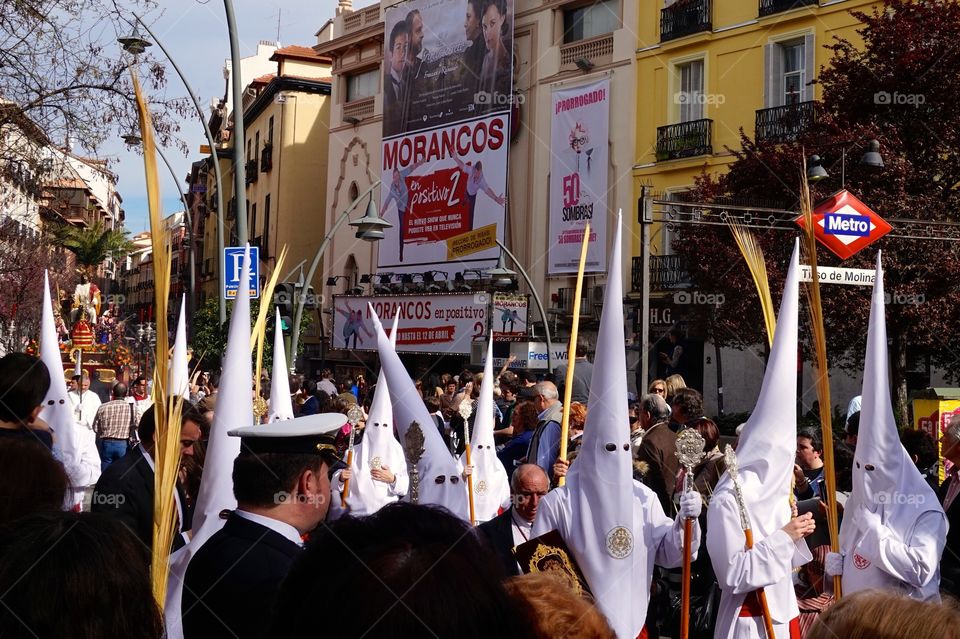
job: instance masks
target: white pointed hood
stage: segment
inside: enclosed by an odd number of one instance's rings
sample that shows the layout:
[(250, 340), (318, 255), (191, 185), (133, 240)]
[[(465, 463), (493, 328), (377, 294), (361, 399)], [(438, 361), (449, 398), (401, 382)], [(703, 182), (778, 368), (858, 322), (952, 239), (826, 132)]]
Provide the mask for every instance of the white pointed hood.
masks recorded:
[[(404, 449), (411, 484), (405, 500), (412, 501), (414, 490), (414, 467), (419, 478), (419, 494), (418, 503), (443, 506), (462, 519), (469, 520), (468, 497), (456, 460), (451, 456), (421, 397), (386, 335), (372, 306), (367, 305), (377, 332), (378, 348), (382, 369), (392, 403), (394, 417), (401, 445)], [(414, 466), (409, 463), (410, 459), (419, 457)]]
[(185, 322), (186, 317), (185, 294), (181, 301), (181, 306), (179, 315), (168, 380), (168, 392), (173, 395), (179, 395), (188, 401), (190, 394), (189, 371), (187, 357), (187, 344)]
[(51, 299), (48, 274), (45, 272), (44, 281), (43, 302), (40, 339), (40, 358), (47, 367), (50, 377), (51, 383), (43, 402), (39, 417), (47, 423), (56, 435), (57, 447), (61, 453), (65, 468), (78, 464), (80, 460), (79, 441), (71, 405), (68, 399), (58, 337)]
[[(798, 339), (799, 285), (799, 240), (796, 240), (785, 283), (773, 342), (757, 404), (742, 430), (736, 452), (744, 489), (744, 498), (756, 539), (764, 539), (790, 520), (789, 498), (792, 493), (791, 483), (796, 455), (796, 440), (797, 424), (795, 410), (797, 395), (796, 374)], [(714, 491), (732, 490), (732, 481), (724, 474)]]
[(903, 540), (908, 538), (918, 518), (925, 512), (943, 512), (940, 502), (901, 444), (893, 412), (888, 374), (888, 358), (883, 275), (880, 252), (878, 251), (864, 366), (860, 425), (852, 470), (853, 488), (844, 510), (847, 515), (843, 520), (840, 533), (842, 548), (857, 537), (858, 514), (862, 509), (880, 514), (882, 522)]
[[(241, 438), (228, 436), (228, 431), (239, 427), (253, 424), (253, 405), (251, 389), (252, 371), (250, 305), (248, 286), (239, 286), (231, 317), (219, 392), (206, 450), (203, 476), (193, 516), (193, 535), (189, 544), (170, 557), (171, 566), (165, 612), (168, 636), (174, 639), (182, 637), (181, 614), (181, 598), (183, 579), (190, 559), (196, 552), (224, 523), (218, 514), (225, 509), (235, 509), (237, 504), (233, 492), (232, 474), (234, 461), (240, 451)], [(244, 254), (240, 278), (241, 283), (249, 282), (250, 272), (248, 245)]]
[(293, 419), (294, 415), (292, 400), (286, 366), (286, 357), (282, 332), (280, 310), (275, 308), (275, 329), (273, 355), (273, 371), (272, 375), (269, 408), (269, 422)]
[[(487, 349), (483, 375), (471, 436), (471, 460), (474, 467), (473, 482), (475, 514), (478, 523), (482, 523), (496, 517), (501, 509), (509, 506), (510, 498), (509, 480), (502, 464), (497, 456), (494, 438), (494, 404), (493, 341), (491, 336)], [(461, 465), (466, 466), (466, 452), (460, 456)]]
[[(381, 367), (361, 441), (356, 447), (352, 465), (353, 472), (347, 504), (352, 514), (372, 514), (384, 506), (397, 500), (386, 483), (373, 480), (371, 470), (385, 466), (398, 477), (394, 485), (404, 485), (407, 471), (403, 449), (393, 433), (394, 427), (393, 411), (390, 393), (383, 369)], [(391, 346), (395, 346), (398, 316), (395, 316), (390, 338)], [(342, 510), (339, 500), (334, 499), (331, 505), (332, 518), (338, 516), (337, 512)]]
[(643, 626), (644, 615), (638, 603), (648, 600), (649, 584), (638, 584), (633, 577), (637, 553), (648, 553), (647, 548), (634, 535), (634, 492), (627, 397), (626, 361), (622, 303), (621, 246), (622, 218), (618, 215), (609, 264), (589, 397), (589, 406), (580, 451), (568, 474), (566, 489), (573, 505), (574, 520), (570, 522), (571, 538), (566, 540), (584, 574), (599, 607), (619, 637), (636, 637)]

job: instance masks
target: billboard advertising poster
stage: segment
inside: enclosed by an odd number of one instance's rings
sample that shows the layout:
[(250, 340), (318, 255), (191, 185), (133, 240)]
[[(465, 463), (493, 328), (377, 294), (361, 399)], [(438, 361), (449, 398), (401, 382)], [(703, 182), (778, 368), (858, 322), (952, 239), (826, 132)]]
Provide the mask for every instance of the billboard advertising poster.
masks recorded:
[(368, 304), (371, 304), (388, 332), (395, 315), (399, 314), (397, 344), (397, 352), (455, 354), (470, 355), (472, 341), (483, 336), (486, 331), (490, 298), (485, 292), (458, 294), (351, 296), (334, 296), (334, 317), (330, 345), (335, 349), (364, 350), (376, 351), (377, 345), (373, 323)]
[(606, 269), (606, 223), (607, 213), (610, 82), (607, 79), (569, 89), (555, 89), (552, 95), (551, 128), (551, 171), (549, 193), (550, 244), (548, 270), (550, 274), (577, 273), (579, 260), (585, 226), (589, 222), (591, 230), (586, 265), (586, 272), (598, 272)]
[(499, 292), (494, 294), (493, 299), (492, 322), (494, 338), (525, 336), (527, 332), (528, 299), (526, 295), (511, 293), (503, 293)]
[[(510, 134), (509, 117), (512, 100), (512, 2), (498, 0), (478, 6), (465, 0), (413, 0), (389, 8), (385, 15), (384, 105), (382, 155), (381, 215), (393, 224), (379, 244), (378, 268), (399, 272), (422, 271), (453, 258), (474, 268), (497, 258), (496, 246), (470, 233), (493, 226), (496, 239), (502, 240), (507, 178), (507, 155)], [(459, 237), (464, 238), (460, 251), (447, 241)]]

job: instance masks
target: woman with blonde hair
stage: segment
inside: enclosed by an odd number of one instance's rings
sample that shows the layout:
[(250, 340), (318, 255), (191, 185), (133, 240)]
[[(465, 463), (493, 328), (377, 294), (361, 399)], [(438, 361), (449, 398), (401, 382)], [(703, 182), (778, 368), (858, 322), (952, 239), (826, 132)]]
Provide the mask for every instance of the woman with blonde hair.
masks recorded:
[(821, 615), (804, 638), (809, 639), (900, 639), (913, 636), (934, 639), (960, 639), (960, 613), (954, 605), (925, 602), (888, 592), (875, 590), (868, 590), (845, 596)]
[(653, 380), (648, 387), (648, 394), (658, 394), (662, 397), (666, 397), (667, 385), (665, 380), (657, 378)]
[(666, 389), (666, 396), (665, 398), (669, 404), (672, 399), (680, 389), (687, 388), (684, 378), (678, 374), (668, 376), (665, 381)]
[(527, 614), (533, 630), (531, 637), (535, 639), (552, 639), (556, 637), (564, 637), (568, 639), (614, 639), (615, 635), (603, 615), (590, 600), (578, 595), (563, 577), (547, 572), (538, 572), (510, 578), (503, 583), (507, 592)]

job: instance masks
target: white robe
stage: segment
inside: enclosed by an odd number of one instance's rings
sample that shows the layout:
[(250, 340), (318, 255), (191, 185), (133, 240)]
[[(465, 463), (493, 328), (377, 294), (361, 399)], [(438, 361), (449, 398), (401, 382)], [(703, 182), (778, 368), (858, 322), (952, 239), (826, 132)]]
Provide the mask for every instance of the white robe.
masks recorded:
[(68, 509), (83, 504), (85, 493), (95, 485), (101, 474), (101, 459), (96, 444), (95, 434), (90, 430), (83, 428), (75, 428), (79, 458), (73, 462), (64, 461), (64, 469), (68, 477), (70, 485), (68, 492)]
[(389, 484), (373, 479), (371, 475), (372, 469), (369, 465), (365, 467), (362, 462), (365, 458), (363, 448), (365, 440), (355, 445), (352, 468), (353, 474), (350, 485), (350, 492), (346, 510), (341, 504), (341, 469), (335, 472), (332, 479), (333, 492), (328, 518), (333, 521), (347, 514), (358, 517), (371, 515), (386, 505), (400, 500), (409, 491), (409, 477), (400, 444), (394, 440), (395, 447), (391, 445), (391, 456), (382, 462), (395, 474), (395, 483)]
[(793, 569), (811, 560), (811, 555), (804, 540), (794, 542), (787, 533), (779, 529), (761, 540), (755, 530), (754, 545), (749, 551), (745, 549), (745, 539), (734, 494), (728, 490), (713, 495), (707, 514), (707, 548), (722, 592), (714, 639), (767, 639), (762, 617), (739, 617), (740, 609), (748, 593), (763, 588), (770, 606), (775, 636), (779, 639), (789, 639), (789, 623), (799, 615), (792, 578)]
[(948, 524), (943, 514), (936, 511), (929, 511), (922, 514), (908, 533), (905, 541), (893, 530), (885, 525), (879, 530), (870, 528), (863, 530), (852, 521), (854, 528), (841, 538), (842, 544), (841, 551), (844, 557), (842, 584), (844, 596), (861, 590), (878, 589), (892, 591), (923, 601), (940, 602), (939, 585), (940, 580), (939, 563), (945, 546)]
[[(668, 568), (680, 567), (683, 560), (683, 521), (678, 517), (675, 521), (666, 516), (655, 493), (645, 486), (634, 480), (633, 489), (634, 502), (633, 521), (633, 549), (629, 559), (632, 563), (632, 568), (628, 573), (636, 600), (631, 608), (632, 636), (619, 639), (634, 639), (644, 627), (649, 601), (649, 595), (655, 564)], [(574, 509), (579, 507), (579, 500), (570, 497), (569, 484), (547, 494), (540, 503), (531, 534), (533, 538), (557, 529), (586, 574), (587, 563), (583, 558), (584, 548), (578, 547), (571, 523), (580, 518)], [(607, 592), (598, 592), (594, 584), (589, 584), (599, 610), (609, 617), (606, 606), (614, 597), (611, 591), (629, 589), (627, 584), (611, 583)], [(700, 526), (694, 522), (692, 548), (698, 549), (700, 540)], [(606, 540), (597, 538), (586, 540), (590, 544), (603, 548)]]
[(74, 420), (88, 430), (92, 430), (93, 422), (97, 412), (102, 403), (99, 397), (91, 390), (84, 390), (81, 397), (80, 393), (72, 391), (67, 394), (72, 406)]

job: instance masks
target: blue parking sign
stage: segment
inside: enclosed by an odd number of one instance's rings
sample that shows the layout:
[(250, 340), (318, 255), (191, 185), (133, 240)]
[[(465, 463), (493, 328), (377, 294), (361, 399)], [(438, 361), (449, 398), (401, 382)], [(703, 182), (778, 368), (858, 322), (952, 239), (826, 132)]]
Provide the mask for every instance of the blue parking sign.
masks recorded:
[[(244, 247), (224, 247), (224, 261), (225, 267), (223, 296), (227, 299), (235, 299), (239, 288)], [(251, 263), (249, 284), (248, 282), (250, 298), (255, 299), (259, 298), (259, 247), (251, 246), (249, 250)]]

